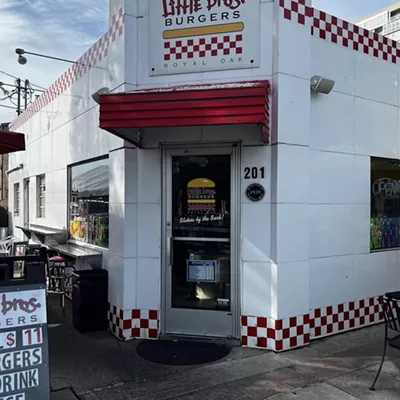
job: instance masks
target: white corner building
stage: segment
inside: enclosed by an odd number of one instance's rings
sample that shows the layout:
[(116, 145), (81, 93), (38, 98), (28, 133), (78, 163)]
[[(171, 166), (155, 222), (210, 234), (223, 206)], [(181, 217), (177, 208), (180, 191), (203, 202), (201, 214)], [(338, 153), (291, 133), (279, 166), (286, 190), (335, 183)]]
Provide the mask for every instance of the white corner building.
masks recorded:
[(77, 268), (105, 268), (109, 275), (109, 330), (123, 341), (138, 338), (157, 339), (170, 335), (224, 338), (245, 346), (281, 351), (309, 344), (313, 340), (383, 321), (377, 297), (400, 288), (400, 68), (400, 43), (313, 8), (310, 0), (228, 0), (168, 1), (114, 0), (110, 2), (110, 30), (12, 124), (11, 130), (25, 134), (26, 151), (10, 155), (9, 187), (13, 232), (22, 238), (28, 230), (51, 249), (75, 248)]

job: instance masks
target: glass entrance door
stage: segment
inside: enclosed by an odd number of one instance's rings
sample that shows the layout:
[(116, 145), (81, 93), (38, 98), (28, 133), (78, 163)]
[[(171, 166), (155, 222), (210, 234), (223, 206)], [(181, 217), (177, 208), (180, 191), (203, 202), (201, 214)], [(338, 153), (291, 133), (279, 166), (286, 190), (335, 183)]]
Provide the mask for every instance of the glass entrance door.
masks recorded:
[(232, 207), (233, 181), (232, 166), (232, 149), (215, 151), (211, 154), (206, 151), (192, 150), (167, 152), (167, 165), (166, 206), (168, 251), (166, 289), (166, 329), (167, 333), (229, 337), (233, 335), (232, 319), (234, 298), (233, 294), (235, 285), (232, 279), (232, 274), (235, 257), (232, 257), (232, 221), (234, 217)]

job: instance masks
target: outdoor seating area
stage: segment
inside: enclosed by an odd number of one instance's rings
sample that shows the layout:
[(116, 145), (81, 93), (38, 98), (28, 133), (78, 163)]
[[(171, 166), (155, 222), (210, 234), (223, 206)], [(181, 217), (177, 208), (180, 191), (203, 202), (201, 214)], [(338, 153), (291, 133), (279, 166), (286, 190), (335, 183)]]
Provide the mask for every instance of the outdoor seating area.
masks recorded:
[(73, 281), (79, 278), (76, 269), (76, 265), (77, 260), (87, 260), (89, 264), (98, 268), (101, 264), (102, 252), (98, 250), (84, 247), (68, 242), (68, 231), (32, 224), (28, 224), (21, 226), (15, 226), (20, 229), (26, 238), (25, 240), (13, 235), (4, 238), (0, 240), (0, 256), (7, 257), (21, 257), (15, 261), (14, 270), (14, 278), (22, 277), (24, 274), (24, 256), (39, 256), (45, 261), (46, 273), (46, 289), (47, 295), (52, 295), (59, 298), (59, 305), (63, 315), (66, 315), (66, 298), (73, 300)]
[(9, 257), (14, 259), (13, 278), (20, 278), (24, 276), (26, 256), (36, 256), (45, 261), (46, 273), (46, 287), (47, 295), (50, 294), (60, 296), (60, 305), (65, 315), (65, 296), (68, 294), (67, 283), (72, 276), (71, 272), (75, 270), (73, 259), (58, 254), (53, 250), (38, 243), (28, 241), (24, 241), (15, 236), (9, 236), (0, 240), (0, 251), (1, 257)]

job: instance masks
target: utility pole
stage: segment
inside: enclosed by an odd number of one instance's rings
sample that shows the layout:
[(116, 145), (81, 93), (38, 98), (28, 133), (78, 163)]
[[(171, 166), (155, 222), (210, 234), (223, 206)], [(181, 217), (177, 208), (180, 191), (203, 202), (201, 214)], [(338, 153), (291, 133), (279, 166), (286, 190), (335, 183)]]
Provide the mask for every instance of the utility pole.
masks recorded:
[(28, 96), (29, 84), (29, 80), (25, 79), (24, 86), (24, 110), (26, 110), (28, 106)]
[[(44, 90), (34, 89), (31, 86), (29, 80), (25, 79), (24, 81), (19, 78), (15, 78), (14, 84), (7, 84), (0, 81), (0, 89), (6, 96), (0, 100), (9, 100), (15, 107), (0, 104), (0, 107), (10, 108), (16, 110), (18, 116), (25, 110), (34, 99), (34, 95), (37, 98), (36, 92), (44, 93)], [(12, 90), (7, 90), (4, 88), (12, 88)]]
[(19, 116), (21, 113), (21, 79), (19, 78), (16, 79), (17, 98), (17, 115)]

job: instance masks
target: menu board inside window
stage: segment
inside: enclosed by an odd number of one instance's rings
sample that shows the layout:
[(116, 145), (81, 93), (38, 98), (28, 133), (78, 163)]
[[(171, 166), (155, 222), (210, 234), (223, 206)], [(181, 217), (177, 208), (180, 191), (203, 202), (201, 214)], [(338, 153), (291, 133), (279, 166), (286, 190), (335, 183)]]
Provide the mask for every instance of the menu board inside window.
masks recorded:
[(400, 161), (378, 158), (371, 158), (371, 208), (370, 231), (370, 250), (380, 250), (400, 247), (399, 233), (400, 227)]
[(70, 235), (73, 239), (94, 245), (107, 248), (108, 247), (109, 227), (109, 159), (107, 158), (71, 167), (70, 172)]

